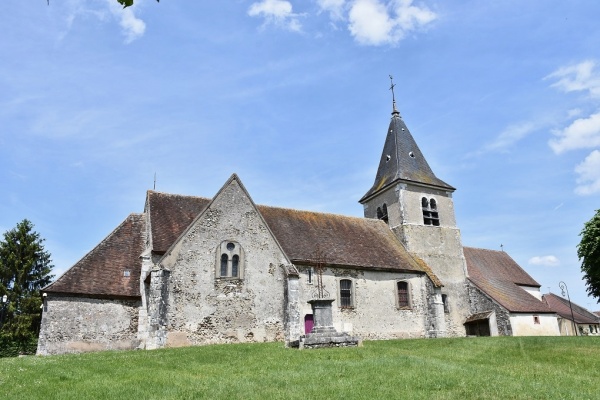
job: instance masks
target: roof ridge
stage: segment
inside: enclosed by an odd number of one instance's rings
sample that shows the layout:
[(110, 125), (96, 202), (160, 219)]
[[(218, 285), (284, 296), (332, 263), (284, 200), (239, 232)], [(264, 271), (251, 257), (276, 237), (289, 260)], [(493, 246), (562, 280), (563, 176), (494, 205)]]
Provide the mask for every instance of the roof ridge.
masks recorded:
[(468, 249), (479, 250), (490, 251), (500, 253), (509, 254), (505, 251), (503, 250), (485, 249), (487, 248), (468, 246), (463, 246), (463, 249)]
[[(255, 204), (259, 208), (266, 208), (278, 210), (286, 210), (296, 212), (308, 213), (312, 213), (322, 215), (328, 215), (345, 218), (370, 221), (379, 221), (375, 219), (348, 215), (335, 213), (326, 211), (321, 211), (305, 210), (296, 208), (275, 206), (264, 204)], [(198, 199), (203, 200), (213, 200), (207, 197), (183, 194), (170, 193), (151, 190), (148, 190), (148, 193), (156, 194), (161, 195), (182, 197)]]

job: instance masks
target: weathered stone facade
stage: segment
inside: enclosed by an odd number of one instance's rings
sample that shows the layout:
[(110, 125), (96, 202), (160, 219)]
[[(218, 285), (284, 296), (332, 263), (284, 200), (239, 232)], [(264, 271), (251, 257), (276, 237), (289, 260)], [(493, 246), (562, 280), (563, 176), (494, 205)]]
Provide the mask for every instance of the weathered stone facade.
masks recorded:
[[(323, 283), (328, 295), (335, 299), (332, 311), (334, 326), (337, 331), (351, 333), (365, 339), (421, 338), (430, 336), (429, 329), (434, 322), (431, 310), (432, 306), (434, 289), (430, 280), (426, 275), (384, 271), (370, 271), (341, 268), (326, 268), (323, 273)], [(302, 318), (311, 314), (312, 310), (308, 301), (315, 298), (316, 282), (308, 283), (308, 267), (299, 267), (300, 273), (300, 288), (299, 292)], [(352, 306), (346, 308), (341, 307), (339, 299), (340, 291), (339, 283), (341, 278), (352, 280), (353, 300)], [(399, 280), (409, 282), (410, 307), (404, 308), (398, 307), (396, 293), (396, 284)]]
[(37, 353), (41, 355), (59, 354), (63, 353), (108, 350), (136, 349), (140, 344), (137, 333), (138, 329), (138, 310), (141, 302), (137, 300), (119, 300), (56, 296), (49, 295), (44, 299), (42, 322), (38, 343)]
[[(166, 311), (164, 318), (158, 318), (156, 332), (166, 331), (166, 338), (157, 338), (154, 347), (170, 347), (217, 343), (283, 341), (285, 334), (284, 328), (286, 275), (281, 266), (290, 264), (256, 208), (237, 180), (233, 180), (226, 185), (166, 254), (152, 273), (152, 280), (154, 285), (154, 275), (162, 275), (168, 271), (168, 279), (161, 281), (160, 296), (151, 296), (149, 310), (158, 309), (164, 304)], [(244, 254), (235, 277), (218, 277), (221, 267), (219, 250), (223, 243), (240, 247)]]

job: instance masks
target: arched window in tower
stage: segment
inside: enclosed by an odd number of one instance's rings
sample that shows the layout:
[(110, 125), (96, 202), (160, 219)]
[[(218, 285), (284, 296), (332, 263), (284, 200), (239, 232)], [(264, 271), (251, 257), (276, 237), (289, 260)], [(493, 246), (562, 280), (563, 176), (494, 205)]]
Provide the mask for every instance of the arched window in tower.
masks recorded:
[(388, 214), (387, 205), (384, 203), (382, 207), (382, 212), (383, 214), (381, 219), (385, 222), (388, 223)]
[(434, 226), (440, 226), (439, 215), (437, 209), (437, 203), (434, 198), (428, 199), (423, 197), (421, 201), (422, 205), (422, 209), (424, 222), (425, 225)]
[(217, 261), (216, 276), (218, 278), (243, 278), (243, 271), (244, 253), (242, 248), (239, 243), (232, 241), (224, 241), (219, 245), (218, 252), (220, 255)]
[(382, 207), (378, 207), (377, 210), (377, 219), (382, 220), (387, 223), (388, 223), (388, 216), (387, 205), (384, 203)]

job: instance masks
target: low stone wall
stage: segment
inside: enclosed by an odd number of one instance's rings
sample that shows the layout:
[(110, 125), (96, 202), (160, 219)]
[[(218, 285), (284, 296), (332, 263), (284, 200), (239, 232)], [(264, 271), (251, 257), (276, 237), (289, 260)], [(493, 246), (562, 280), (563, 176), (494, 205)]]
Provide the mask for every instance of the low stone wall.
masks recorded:
[(37, 354), (42, 355), (108, 350), (136, 349), (139, 345), (138, 334), (138, 312), (142, 300), (116, 300), (53, 296), (49, 294), (45, 301), (39, 338)]

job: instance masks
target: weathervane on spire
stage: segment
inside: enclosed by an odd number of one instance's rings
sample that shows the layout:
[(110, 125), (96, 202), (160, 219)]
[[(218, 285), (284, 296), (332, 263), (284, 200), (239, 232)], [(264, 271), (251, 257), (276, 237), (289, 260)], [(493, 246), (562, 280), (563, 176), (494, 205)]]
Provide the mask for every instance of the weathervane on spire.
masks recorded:
[(396, 86), (393, 82), (393, 78), (392, 75), (389, 75), (391, 85), (389, 89), (390, 90), (392, 91), (393, 103), (393, 110), (392, 114), (399, 114), (399, 113), (396, 107), (395, 97), (394, 88)]

